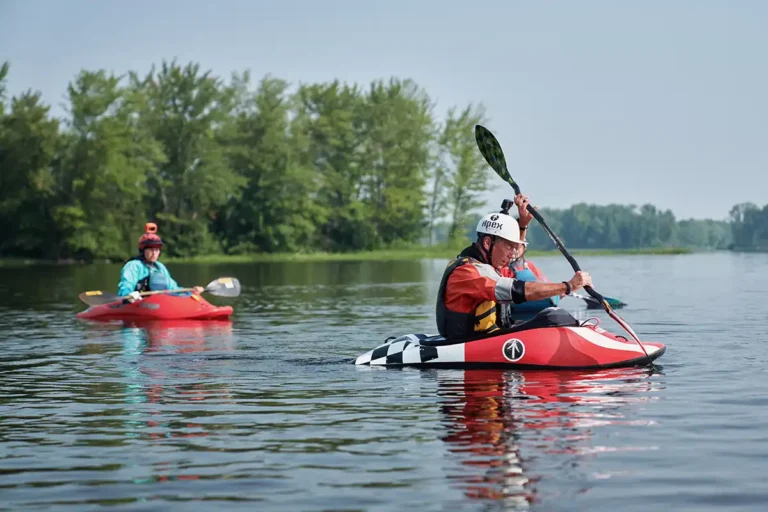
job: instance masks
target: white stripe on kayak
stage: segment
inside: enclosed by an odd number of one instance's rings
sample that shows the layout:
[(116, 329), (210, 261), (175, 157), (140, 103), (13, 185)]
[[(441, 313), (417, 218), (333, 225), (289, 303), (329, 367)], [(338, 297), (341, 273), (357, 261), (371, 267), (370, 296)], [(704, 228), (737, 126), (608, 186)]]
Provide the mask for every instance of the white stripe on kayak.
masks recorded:
[[(613, 350), (618, 350), (636, 352), (642, 354), (642, 349), (633, 341), (629, 343), (614, 340), (601, 334), (596, 332), (589, 328), (583, 327), (566, 327), (585, 339), (590, 342), (601, 347)], [(647, 353), (651, 355), (660, 349), (656, 346), (643, 343)]]
[(355, 364), (358, 365), (365, 365), (370, 363), (373, 352), (373, 350), (370, 351), (360, 356), (356, 359)]
[(465, 362), (465, 343), (459, 343), (455, 344), (438, 347), (438, 358), (428, 362), (425, 364), (434, 363), (458, 363)]

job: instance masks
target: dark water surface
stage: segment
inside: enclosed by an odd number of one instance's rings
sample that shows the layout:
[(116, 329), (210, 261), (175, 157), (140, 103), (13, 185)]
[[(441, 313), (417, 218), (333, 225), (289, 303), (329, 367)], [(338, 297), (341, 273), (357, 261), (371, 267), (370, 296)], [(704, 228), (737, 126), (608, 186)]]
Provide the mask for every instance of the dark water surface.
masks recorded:
[[(414, 332), (434, 333), (434, 298), (445, 261), (222, 265), (169, 265), (182, 285), (204, 285), (217, 276), (234, 275), (243, 283), (243, 294), (235, 300), (208, 299), (236, 307), (232, 321), (134, 327), (121, 324), (94, 324), (74, 319), (80, 290), (116, 287), (119, 266), (0, 268), (0, 510), (90, 510), (104, 507), (131, 510), (553, 510), (767, 510), (768, 499), (768, 397), (766, 386), (768, 255), (712, 254), (676, 256), (580, 257), (579, 264), (593, 274), (596, 289), (630, 304), (619, 312), (642, 338), (668, 344), (657, 375), (638, 368), (587, 373), (394, 369), (355, 367), (352, 360), (390, 336)], [(554, 280), (568, 279), (572, 273), (562, 257), (549, 257), (534, 260)], [(578, 299), (568, 298), (562, 305), (582, 316), (587, 314)], [(589, 312), (615, 333), (619, 329), (603, 312)]]

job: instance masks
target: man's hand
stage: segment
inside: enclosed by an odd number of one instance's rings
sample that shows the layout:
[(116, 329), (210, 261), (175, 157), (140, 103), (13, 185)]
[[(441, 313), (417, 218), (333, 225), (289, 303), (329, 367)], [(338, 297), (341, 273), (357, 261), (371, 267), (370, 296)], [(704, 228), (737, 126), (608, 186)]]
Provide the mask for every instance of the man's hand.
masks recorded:
[(198, 294), (198, 295), (205, 291), (205, 288), (200, 286), (195, 286), (192, 291), (193, 291), (194, 294)]
[(521, 194), (517, 194), (514, 199), (514, 204), (517, 205), (519, 217), (518, 221), (520, 228), (526, 228), (533, 218), (533, 216), (527, 209), (529, 202), (529, 198)]
[(127, 301), (132, 303), (137, 301), (141, 301), (143, 299), (139, 292), (137, 291), (133, 291), (128, 295), (126, 299)]
[(580, 288), (587, 286), (592, 286), (592, 282), (591, 277), (588, 272), (578, 271), (569, 282), (572, 292)]

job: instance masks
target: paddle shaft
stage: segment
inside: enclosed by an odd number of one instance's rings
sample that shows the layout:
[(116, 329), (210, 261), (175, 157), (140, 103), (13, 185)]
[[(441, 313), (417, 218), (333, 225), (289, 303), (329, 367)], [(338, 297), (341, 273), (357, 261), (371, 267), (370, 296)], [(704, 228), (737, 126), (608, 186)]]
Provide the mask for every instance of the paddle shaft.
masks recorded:
[[(229, 297), (237, 297), (240, 293), (240, 283), (236, 278), (228, 277), (220, 277), (209, 283), (202, 291), (218, 296)], [(90, 306), (96, 306), (124, 300), (129, 296), (121, 296), (111, 293), (105, 293), (99, 290), (82, 292), (79, 296), (81, 300)], [(143, 297), (161, 294), (171, 294), (183, 292), (194, 292), (196, 287), (188, 288), (148, 291), (139, 292), (139, 295)]]
[[(527, 204), (527, 210), (541, 225), (560, 251), (568, 261), (575, 272), (581, 271), (580, 267), (577, 262), (567, 250), (563, 243), (555, 233), (551, 229), (543, 218), (535, 208), (531, 204)], [(607, 312), (610, 314), (610, 306), (602, 295), (597, 292), (590, 286), (583, 287), (587, 293), (603, 305)], [(516, 182), (511, 183), (516, 195), (521, 194), (520, 189)]]
[[(607, 314), (623, 327), (634, 339), (641, 348), (651, 367), (654, 366), (652, 360), (638, 337), (627, 323), (616, 314), (603, 296), (596, 291), (590, 286), (584, 286), (585, 291), (602, 305)], [(562, 242), (546, 223), (541, 215), (537, 212), (535, 208), (529, 204), (527, 209), (545, 230), (563, 255), (565, 256), (575, 272), (581, 271), (580, 267), (577, 262), (567, 250)], [(516, 194), (520, 194), (519, 188), (516, 183), (512, 184)]]
[[(143, 292), (139, 292), (141, 296), (147, 296), (159, 294), (173, 293), (182, 292), (190, 292), (194, 290), (194, 288), (180, 288), (182, 289), (166, 290), (159, 290)], [(203, 290), (207, 292), (207, 289)]]
[[(557, 236), (549, 227), (545, 221), (535, 208), (529, 204), (527, 209), (546, 231), (549, 236), (553, 241), (560, 251), (566, 258), (575, 272), (581, 271), (580, 267), (577, 262), (569, 252), (567, 251), (562, 242)], [(584, 289), (593, 298), (601, 303), (607, 303), (602, 295), (596, 291), (590, 286), (585, 286)], [(516, 190), (518, 195), (520, 192)]]
[[(561, 252), (566, 258), (575, 272), (581, 271), (580, 267), (575, 259), (567, 250), (562, 242), (547, 224), (540, 214), (529, 204), (527, 209), (545, 230)], [(614, 313), (611, 307), (604, 297), (590, 286), (585, 286), (584, 289), (589, 295), (602, 304), (607, 313), (625, 328), (630, 335), (639, 343), (647, 357), (647, 352), (637, 336), (631, 328), (621, 319)], [(515, 187), (515, 192), (519, 194), (519, 187)]]

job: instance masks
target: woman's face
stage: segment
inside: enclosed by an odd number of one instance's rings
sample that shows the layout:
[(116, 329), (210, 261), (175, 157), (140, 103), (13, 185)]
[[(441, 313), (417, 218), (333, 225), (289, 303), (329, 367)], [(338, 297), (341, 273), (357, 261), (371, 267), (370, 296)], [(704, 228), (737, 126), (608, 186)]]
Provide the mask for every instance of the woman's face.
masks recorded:
[(145, 260), (150, 263), (153, 263), (157, 261), (160, 255), (161, 251), (160, 247), (146, 247), (143, 252)]

